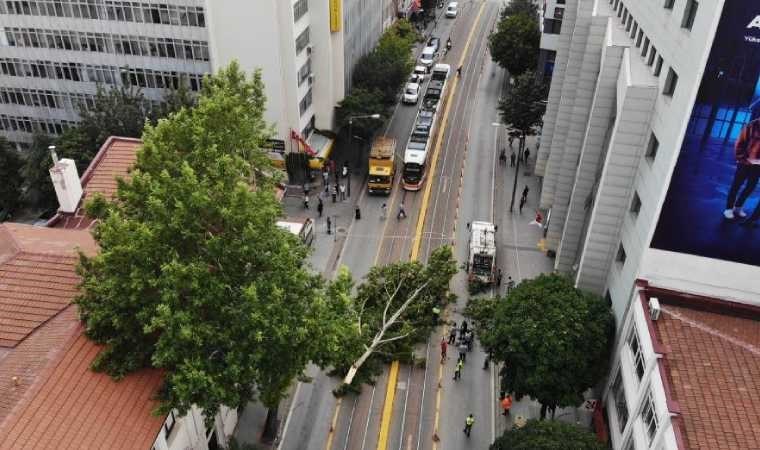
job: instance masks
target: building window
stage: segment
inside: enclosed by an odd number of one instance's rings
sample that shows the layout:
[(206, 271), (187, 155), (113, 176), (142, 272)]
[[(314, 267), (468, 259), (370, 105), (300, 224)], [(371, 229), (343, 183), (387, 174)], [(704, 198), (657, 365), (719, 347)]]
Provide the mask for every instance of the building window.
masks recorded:
[(654, 72), (653, 72), (655, 76), (659, 77), (659, 76), (661, 72), (664, 60), (663, 60), (662, 56), (658, 56), (657, 58), (657, 62), (654, 69)]
[(300, 35), (296, 39), (296, 54), (300, 54), (300, 52), (310, 43), (309, 27), (308, 27), (302, 31)]
[(294, 17), (294, 22), (298, 22), (308, 11), (308, 0), (299, 0), (293, 5)]
[(616, 261), (622, 264), (624, 264), (626, 259), (626, 253), (623, 245), (621, 241), (616, 256)]
[(311, 134), (315, 128), (315, 116), (313, 115), (310, 119), (309, 121), (302, 131), (301, 134), (304, 139), (308, 139), (308, 138)]
[(647, 393), (642, 410), (641, 417), (647, 432), (648, 444), (651, 445), (657, 433), (658, 425), (658, 421), (653, 395), (650, 388)]
[(647, 159), (651, 162), (655, 159), (658, 151), (659, 146), (659, 142), (655, 134), (651, 132), (646, 151), (645, 155)]
[(157, 5), (153, 3), (145, 3), (125, 1), (96, 1), (92, 0), (82, 1), (41, 0), (33, 1), (22, 0), (24, 1), (6, 1), (0, 4), (0, 9), (5, 14), (79, 18), (144, 23), (205, 27), (205, 19), (203, 7), (176, 5)]
[(639, 29), (637, 37), (635, 46), (638, 48), (641, 46), (644, 35), (643, 34), (643, 30)]
[(681, 27), (686, 29), (691, 30), (697, 13), (698, 7), (698, 0), (688, 0), (684, 11), (684, 15), (682, 20)]
[(310, 87), (307, 93), (306, 93), (302, 99), (299, 104), (299, 107), (300, 115), (303, 116), (312, 104), (312, 90)]
[(643, 378), (645, 366), (643, 352), (641, 348), (637, 331), (635, 326), (633, 326), (629, 335), (628, 344), (630, 350), (635, 372), (639, 381)]
[(623, 14), (621, 23), (625, 23), (627, 20), (629, 16), (629, 14), (627, 8), (625, 8)]
[(657, 51), (655, 47), (653, 45), (647, 59), (647, 64), (648, 66), (652, 66), (655, 60), (655, 58), (657, 55)]
[(638, 24), (635, 20), (631, 31), (630, 37), (633, 38), (635, 37), (638, 30)]
[(312, 72), (311, 67), (311, 58), (308, 58), (306, 62), (303, 64), (299, 70), (298, 76), (299, 80), (299, 86), (303, 84), (308, 79)]
[(640, 211), (641, 207), (641, 201), (639, 196), (637, 192), (634, 192), (634, 195), (631, 204), (630, 208), (630, 212), (637, 216)]
[(670, 66), (667, 76), (663, 90), (664, 95), (672, 97), (675, 91), (677, 84), (678, 80), (678, 76), (671, 66)]
[(176, 418), (174, 410), (172, 410), (167, 417), (164, 423), (165, 435), (166, 433), (167, 440), (170, 435), (176, 423)]
[(664, 3), (664, 8), (672, 10), (674, 6), (675, 0), (665, 0)]
[(646, 56), (649, 49), (650, 41), (648, 37), (646, 37), (644, 41), (644, 44), (642, 48), (641, 54), (642, 58)]
[(627, 21), (625, 30), (626, 32), (630, 32), (633, 23), (633, 19), (632, 15), (629, 15)]
[(611, 389), (615, 404), (615, 409), (617, 414), (618, 428), (622, 434), (628, 421), (628, 411), (622, 377), (622, 370), (619, 369), (616, 377)]

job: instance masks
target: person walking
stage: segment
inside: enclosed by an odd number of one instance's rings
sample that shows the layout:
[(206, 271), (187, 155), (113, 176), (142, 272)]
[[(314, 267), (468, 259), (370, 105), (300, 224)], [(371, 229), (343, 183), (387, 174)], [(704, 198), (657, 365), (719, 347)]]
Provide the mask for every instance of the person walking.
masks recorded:
[(529, 161), (530, 152), (529, 148), (526, 147), (523, 154), (524, 154), (524, 163), (527, 165)]
[(466, 320), (463, 320), (462, 323), (460, 330), (460, 337), (464, 336), (465, 335), (468, 329), (468, 324)]
[(460, 360), (458, 360), (455, 366), (455, 368), (453, 380), (457, 380), (461, 379), (461, 372), (463, 368), (463, 362), (460, 358)]
[(331, 218), (328, 216), (326, 220), (327, 230), (327, 234), (330, 235), (331, 233)]
[(318, 199), (318, 204), (317, 206), (318, 216), (321, 218), (323, 214), (324, 205), (321, 197), (319, 198)]
[(329, 181), (329, 173), (327, 169), (327, 167), (325, 167), (322, 172), (323, 185), (326, 186), (328, 185)]
[(453, 322), (453, 323), (449, 332), (449, 336), (448, 341), (449, 344), (455, 344), (456, 340), (457, 330), (456, 322)]
[(468, 350), (468, 349), (467, 345), (464, 339), (460, 339), (460, 343), (458, 346), (459, 360), (463, 362), (463, 363), (466, 362), (466, 354)]
[(521, 215), (523, 208), (527, 202), (527, 197), (523, 196), (524, 197), (521, 197), (519, 205), (519, 212)]
[(463, 65), (460, 65), (457, 70), (458, 77), (459, 76), (461, 76), (462, 66)]
[(512, 400), (511, 395), (506, 395), (501, 401), (501, 406), (503, 410), (503, 411), (502, 415), (506, 416), (509, 415), (510, 410), (512, 405)]
[(474, 339), (474, 335), (472, 331), (470, 329), (466, 335), (465, 342), (467, 347), (467, 351), (471, 351), (472, 349)]
[(309, 196), (307, 192), (306, 194), (305, 192), (303, 201), (304, 209), (309, 209)]
[(522, 198), (525, 198), (527, 201), (528, 192), (529, 194), (529, 188), (526, 184), (522, 192)]
[(397, 215), (397, 220), (405, 219), (407, 216), (406, 212), (405, 211), (404, 204), (402, 201), (399, 206), (399, 211)]
[(445, 361), (447, 358), (447, 351), (448, 343), (445, 338), (442, 338), (440, 343), (441, 351), (441, 361)]
[(515, 167), (516, 159), (516, 155), (514, 151), (512, 151), (510, 157), (510, 167)]
[(387, 212), (388, 208), (386, 203), (383, 203), (381, 207), (381, 219), (384, 220), (387, 218)]
[(335, 203), (336, 203), (337, 197), (337, 186), (335, 185), (333, 185), (331, 191), (332, 202)]
[(497, 286), (500, 286), (502, 281), (502, 271), (499, 267), (497, 274), (496, 280), (497, 284)]
[(346, 187), (345, 183), (341, 183), (339, 186), (340, 196), (340, 200), (341, 202), (346, 200)]
[(465, 425), (464, 432), (468, 438), (469, 437), (470, 437), (472, 427), (475, 423), (475, 419), (472, 413), (470, 413), (467, 417), (465, 421)]
[(508, 293), (515, 287), (515, 283), (511, 276), (508, 277), (507, 286), (507, 293)]

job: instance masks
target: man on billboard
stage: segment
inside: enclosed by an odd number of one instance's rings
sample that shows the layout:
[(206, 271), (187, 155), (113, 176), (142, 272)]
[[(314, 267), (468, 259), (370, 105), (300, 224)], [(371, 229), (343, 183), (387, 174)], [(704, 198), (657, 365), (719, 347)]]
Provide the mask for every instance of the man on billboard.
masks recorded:
[(728, 195), (726, 207), (723, 214), (727, 219), (744, 218), (748, 215), (742, 208), (745, 202), (755, 189), (760, 178), (760, 119), (755, 118), (743, 128), (735, 145), (736, 169)]

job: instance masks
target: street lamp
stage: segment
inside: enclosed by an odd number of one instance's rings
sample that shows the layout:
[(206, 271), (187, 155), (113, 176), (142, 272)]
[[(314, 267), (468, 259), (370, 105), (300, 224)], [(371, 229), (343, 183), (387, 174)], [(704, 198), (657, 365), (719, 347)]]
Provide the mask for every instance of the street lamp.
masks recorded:
[[(348, 128), (349, 136), (349, 147), (352, 148), (353, 135), (352, 130), (353, 119), (380, 119), (381, 115), (377, 113), (373, 114), (359, 115), (349, 116), (348, 119), (349, 130)], [(351, 185), (351, 170), (348, 170), (347, 175), (347, 195), (350, 199)]]
[[(519, 140), (518, 148), (517, 163), (515, 169), (513, 188), (510, 205), (510, 212), (513, 212), (513, 210), (516, 194), (520, 165), (523, 156), (524, 140), (524, 133), (521, 133)], [(508, 128), (504, 124), (496, 122), (492, 122), (491, 125), (495, 127), (503, 127)]]

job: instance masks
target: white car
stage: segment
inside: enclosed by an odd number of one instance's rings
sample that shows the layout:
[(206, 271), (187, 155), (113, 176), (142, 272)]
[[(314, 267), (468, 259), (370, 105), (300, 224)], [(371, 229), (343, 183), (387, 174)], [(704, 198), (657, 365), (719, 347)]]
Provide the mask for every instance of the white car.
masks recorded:
[(408, 83), (405, 87), (403, 96), (402, 101), (405, 104), (415, 104), (418, 102), (420, 89), (420, 85), (416, 83)]
[(419, 66), (415, 66), (413, 73), (413, 74), (418, 76), (419, 79), (424, 80), (425, 77), (428, 72), (428, 68), (427, 67), (418, 65)]
[(421, 54), (419, 61), (421, 65), (427, 68), (431, 67), (436, 57), (436, 53), (434, 47), (429, 46), (424, 48)]
[(415, 73), (411, 74), (408, 80), (408, 84), (409, 83), (421, 85), (423, 84), (424, 80), (423, 76)]
[(447, 7), (445, 15), (448, 18), (454, 18), (457, 16), (458, 10), (458, 2), (450, 2)]

